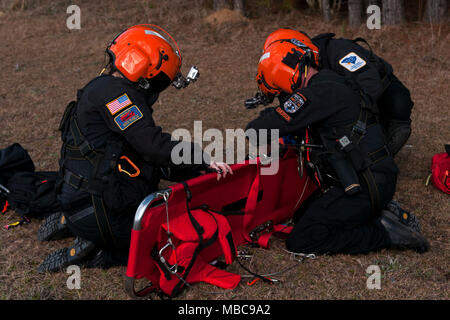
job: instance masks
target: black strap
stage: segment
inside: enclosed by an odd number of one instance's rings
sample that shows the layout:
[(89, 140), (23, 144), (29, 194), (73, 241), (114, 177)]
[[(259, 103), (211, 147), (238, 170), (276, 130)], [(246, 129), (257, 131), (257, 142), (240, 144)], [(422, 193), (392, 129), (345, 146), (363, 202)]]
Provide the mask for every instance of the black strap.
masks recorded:
[(380, 61), (380, 58), (375, 55), (370, 45), (364, 38), (358, 37), (359, 38), (355, 38), (352, 42), (356, 44), (358, 44), (358, 42), (362, 42), (366, 44), (369, 48), (370, 55), (369, 56), (369, 60), (376, 65), (376, 66), (381, 78), (382, 88), (383, 86), (383, 93), (385, 90), (390, 84), (392, 80), (391, 74), (387, 73), (387, 71), (382, 61)]
[(352, 42), (356, 44), (358, 44), (358, 42), (362, 42), (366, 44), (369, 48), (370, 55), (370, 59), (373, 55), (373, 51), (370, 45), (365, 39), (361, 37), (358, 37), (352, 40)]
[(378, 187), (376, 183), (375, 177), (373, 173), (370, 169), (371, 168), (367, 168), (362, 174), (363, 177), (367, 185), (368, 189), (369, 197), (370, 197), (372, 213), (375, 215), (382, 209), (381, 206), (381, 201), (379, 192)]
[(78, 147), (72, 145), (66, 144), (65, 145), (64, 151), (65, 153), (65, 158), (71, 160), (86, 160), (82, 153), (81, 152)]
[(152, 249), (151, 256), (155, 261), (164, 274), (165, 278), (169, 281), (171, 280), (171, 273), (169, 269), (161, 262), (161, 258), (158, 252), (157, 246), (156, 246)]
[(220, 211), (211, 209), (207, 204), (203, 204), (193, 209), (200, 209), (206, 212), (211, 212), (225, 216), (240, 215), (245, 215), (245, 212), (243, 211)]
[(239, 259), (236, 259), (236, 260), (241, 267), (246, 271), (255, 277), (260, 279), (264, 282), (269, 283), (273, 283), (273, 281), (271, 279), (254, 272), (249, 269), (250, 268), (245, 267)]
[(204, 230), (203, 228), (198, 222), (192, 214), (189, 204), (192, 198), (192, 195), (186, 182), (181, 182), (185, 190), (186, 194), (186, 207), (189, 218), (194, 228), (198, 235), (200, 244), (203, 242), (203, 236)]
[(216, 230), (214, 234), (211, 238), (206, 241), (203, 240), (203, 236), (204, 230), (192, 214), (190, 209), (189, 204), (192, 198), (192, 194), (186, 182), (180, 182), (183, 186), (187, 195), (186, 200), (186, 208), (191, 222), (198, 235), (199, 239), (199, 244), (194, 251), (192, 258), (189, 264), (180, 280), (171, 292), (171, 297), (176, 296), (179, 292), (183, 284), (186, 283), (186, 280), (191, 270), (195, 263), (198, 256), (202, 250), (216, 242), (218, 237), (219, 227), (218, 223), (214, 216), (211, 215), (215, 221), (217, 226)]
[(355, 144), (359, 144), (362, 139), (366, 133), (367, 128), (367, 124), (369, 116), (368, 112), (365, 108), (361, 108), (359, 117), (356, 123), (353, 125), (351, 135), (350, 137), (352, 142)]
[(70, 112), (70, 119), (65, 119), (65, 122), (69, 121), (69, 125), (75, 145), (64, 144), (64, 156), (70, 159), (85, 160), (89, 161), (94, 168), (93, 177), (88, 179), (74, 173), (63, 167), (61, 169), (62, 180), (77, 190), (85, 191), (90, 194), (93, 205), (98, 228), (100, 232), (103, 242), (106, 247), (114, 247), (115, 241), (102, 196), (103, 185), (96, 179), (100, 163), (103, 158), (103, 153), (98, 151), (93, 147), (82, 133), (79, 127), (76, 117), (75, 112)]
[(93, 202), (94, 211), (97, 223), (104, 245), (108, 248), (114, 247), (115, 241), (111, 227), (109, 221), (102, 197), (99, 195), (91, 194), (92, 204)]
[(70, 128), (75, 144), (75, 146), (68, 147), (68, 149), (73, 151), (77, 147), (79, 154), (82, 158), (88, 160), (95, 168), (102, 158), (102, 154), (97, 151), (89, 142), (81, 132), (75, 115), (73, 115), (70, 120)]
[(63, 180), (72, 187), (77, 190), (88, 192), (88, 188), (89, 180), (85, 178), (74, 173), (67, 169), (64, 170)]
[(391, 154), (387, 146), (385, 144), (384, 146), (377, 150), (368, 154), (368, 156), (372, 165), (378, 162), (383, 160), (391, 155)]

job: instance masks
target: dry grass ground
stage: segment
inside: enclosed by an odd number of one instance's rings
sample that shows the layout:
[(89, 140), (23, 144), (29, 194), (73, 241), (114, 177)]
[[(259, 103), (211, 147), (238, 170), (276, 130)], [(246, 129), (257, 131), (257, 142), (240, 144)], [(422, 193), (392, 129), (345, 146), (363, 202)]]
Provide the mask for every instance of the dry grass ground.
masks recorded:
[[(185, 90), (168, 89), (155, 105), (155, 121), (169, 132), (180, 126), (192, 130), (194, 120), (203, 120), (203, 128), (243, 128), (259, 111), (245, 111), (243, 101), (254, 94), (256, 87), (254, 80), (257, 63), (265, 37), (277, 27), (288, 26), (304, 30), (312, 35), (330, 31), (344, 37), (363, 36), (371, 43), (375, 51), (392, 63), (399, 78), (410, 88), (415, 105), (413, 112), (413, 133), (408, 146), (396, 157), (401, 170), (396, 198), (420, 217), (424, 232), (431, 244), (431, 250), (422, 255), (411, 252), (383, 251), (365, 255), (322, 256), (315, 260), (308, 260), (280, 276), (282, 284), (270, 286), (259, 282), (250, 288), (244, 280), (234, 291), (221, 294), (207, 294), (203, 291), (219, 291), (211, 286), (199, 285), (184, 292), (178, 299), (449, 299), (449, 224), (450, 204), (448, 196), (424, 184), (433, 154), (443, 151), (443, 144), (450, 141), (449, 111), (450, 25), (437, 26), (416, 23), (370, 31), (363, 26), (355, 31), (338, 22), (328, 26), (323, 24), (319, 17), (308, 16), (301, 12), (265, 16), (254, 20), (238, 20), (207, 23), (203, 21), (211, 12), (200, 6), (201, 1), (171, 1), (159, 6), (152, 1), (78, 1), (81, 11), (81, 30), (70, 31), (66, 27), (66, 8), (72, 1), (41, 1), (19, 1), (0, 1), (0, 65), (1, 75), (0, 98), (0, 148), (17, 141), (28, 149), (39, 170), (56, 170), (60, 143), (57, 127), (64, 108), (77, 91), (100, 71), (104, 63), (103, 52), (108, 41), (118, 32), (128, 26), (139, 23), (153, 23), (163, 26), (175, 36), (184, 54), (184, 71), (193, 63), (201, 70), (199, 82)], [(68, 290), (66, 286), (67, 273), (40, 275), (35, 269), (47, 254), (68, 244), (70, 240), (43, 244), (34, 239), (40, 222), (36, 221), (30, 225), (0, 232), (0, 299), (128, 299), (123, 289), (124, 266), (106, 270), (82, 270), (81, 290)], [(254, 257), (249, 263), (251, 268), (260, 272), (274, 271), (293, 263), (283, 249), (283, 242), (274, 240), (271, 250), (253, 249)], [(381, 290), (366, 290), (366, 268), (373, 264), (379, 265), (382, 271)], [(9, 212), (0, 218), (0, 224), (4, 225), (16, 219), (15, 213)], [(236, 264), (229, 269), (242, 272)]]

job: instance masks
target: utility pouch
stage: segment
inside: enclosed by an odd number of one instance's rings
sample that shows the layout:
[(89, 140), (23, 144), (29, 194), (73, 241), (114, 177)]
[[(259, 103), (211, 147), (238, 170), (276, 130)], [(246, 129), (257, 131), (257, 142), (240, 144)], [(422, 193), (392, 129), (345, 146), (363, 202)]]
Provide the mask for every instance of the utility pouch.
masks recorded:
[(366, 167), (366, 162), (364, 161), (365, 157), (361, 150), (359, 146), (355, 145), (348, 137), (344, 135), (344, 136), (337, 140), (339, 146), (343, 153), (347, 155), (349, 160), (353, 166), (355, 172), (360, 172), (367, 168)]
[(345, 193), (348, 195), (353, 195), (361, 191), (361, 187), (358, 176), (356, 172), (347, 158), (345, 154), (341, 150), (341, 152), (332, 153), (328, 158), (328, 160), (335, 172), (344, 189)]
[[(358, 151), (349, 138), (345, 134), (342, 138), (335, 140), (336, 139), (327, 138), (326, 135), (322, 135), (322, 139), (325, 145), (330, 152), (327, 158), (329, 163), (335, 172), (347, 195), (353, 195), (361, 191), (361, 187), (358, 175), (355, 168), (359, 168), (355, 164), (351, 155)], [(353, 157), (357, 158), (357, 154)]]

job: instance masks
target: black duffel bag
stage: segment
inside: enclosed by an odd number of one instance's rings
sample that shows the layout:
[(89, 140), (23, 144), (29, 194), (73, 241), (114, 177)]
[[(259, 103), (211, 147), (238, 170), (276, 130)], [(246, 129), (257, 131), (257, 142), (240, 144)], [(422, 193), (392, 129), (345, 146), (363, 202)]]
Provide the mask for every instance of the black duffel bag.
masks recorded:
[(22, 216), (26, 216), (29, 218), (43, 218), (55, 212), (61, 211), (60, 205), (57, 199), (55, 187), (58, 175), (58, 172), (18, 172), (11, 177), (8, 181), (7, 186), (9, 193), (7, 196), (8, 203), (11, 209), (12, 209)]

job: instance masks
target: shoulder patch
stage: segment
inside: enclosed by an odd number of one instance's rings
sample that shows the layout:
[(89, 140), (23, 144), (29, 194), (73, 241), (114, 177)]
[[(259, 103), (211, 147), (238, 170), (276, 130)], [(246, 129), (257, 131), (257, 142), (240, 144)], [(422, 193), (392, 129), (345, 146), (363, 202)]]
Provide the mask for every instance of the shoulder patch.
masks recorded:
[(128, 106), (132, 104), (132, 102), (126, 93), (106, 104), (107, 107), (111, 114), (112, 115), (116, 114), (118, 112)]
[(350, 52), (350, 53), (343, 57), (339, 62), (340, 65), (351, 72), (355, 72), (363, 67), (367, 64), (366, 61), (359, 57), (356, 53), (352, 52)]
[(276, 111), (282, 118), (288, 122), (289, 122), (293, 119), (280, 107), (278, 107), (277, 106)]
[(289, 99), (284, 102), (283, 106), (285, 111), (292, 114), (296, 112), (305, 105), (307, 100), (303, 95), (298, 93), (293, 93), (289, 98)]
[(135, 105), (134, 105), (117, 115), (114, 119), (114, 120), (117, 125), (122, 131), (126, 129), (131, 125), (136, 122), (143, 117), (143, 115), (139, 108)]

